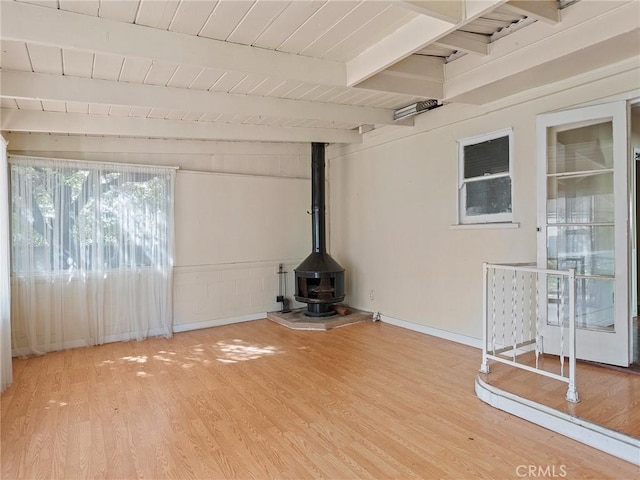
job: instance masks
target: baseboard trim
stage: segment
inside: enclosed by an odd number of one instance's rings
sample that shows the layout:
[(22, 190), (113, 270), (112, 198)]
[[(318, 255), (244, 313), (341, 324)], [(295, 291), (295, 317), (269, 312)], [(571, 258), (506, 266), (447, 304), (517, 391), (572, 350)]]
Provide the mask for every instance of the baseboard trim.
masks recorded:
[(424, 325), (395, 318), (385, 315), (380, 315), (380, 320), (387, 323), (414, 331), (433, 336), (480, 349), (482, 348), (482, 341), (478, 339)]
[(267, 312), (260, 312), (258, 313), (249, 314), (238, 316), (211, 320), (186, 324), (173, 325), (173, 332), (178, 333), (202, 329), (227, 325), (262, 319), (267, 317)]
[(569, 415), (541, 404), (523, 398), (492, 386), (477, 376), (475, 383), (475, 394), (484, 402), (493, 407), (511, 414), (592, 447), (636, 465), (640, 465), (640, 440), (603, 427), (583, 419)]

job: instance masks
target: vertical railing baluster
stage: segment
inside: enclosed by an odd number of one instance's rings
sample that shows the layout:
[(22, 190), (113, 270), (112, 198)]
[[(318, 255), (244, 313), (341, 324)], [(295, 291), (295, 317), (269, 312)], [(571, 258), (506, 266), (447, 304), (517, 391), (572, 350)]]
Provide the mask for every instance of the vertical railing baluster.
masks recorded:
[(502, 330), (502, 344), (501, 348), (506, 347), (506, 326), (505, 303), (505, 277), (506, 275), (504, 269), (502, 272)]
[(492, 326), (492, 354), (495, 355), (496, 351), (496, 325), (497, 321), (496, 314), (496, 271), (495, 266), (492, 270), (492, 319), (493, 317)]
[(487, 310), (488, 306), (487, 297), (488, 266), (487, 263), (483, 263), (483, 346), (482, 363), (480, 368), (480, 372), (485, 373), (489, 373), (487, 353), (488, 331), (488, 319)]
[(566, 396), (567, 400), (574, 403), (578, 403), (579, 399), (576, 384), (576, 338), (575, 305), (575, 289), (576, 285), (575, 274), (575, 269), (570, 269), (568, 278), (569, 286), (569, 384)]
[(565, 297), (565, 285), (564, 276), (561, 276), (560, 295), (559, 311), (560, 327), (560, 375), (564, 377), (564, 310), (563, 305)]
[(534, 326), (533, 317), (533, 300), (534, 302), (533, 293), (533, 287), (534, 275), (530, 273), (529, 276), (529, 313), (528, 317), (529, 323), (529, 333), (527, 341), (534, 339), (534, 334), (533, 330)]
[[(536, 303), (536, 314), (535, 329), (536, 327), (535, 336), (535, 362), (536, 368), (539, 368), (540, 342), (540, 295), (539, 291), (540, 277), (540, 273), (535, 273), (536, 285), (535, 299)], [(546, 282), (547, 277), (546, 274), (543, 274)], [(546, 308), (546, 301), (545, 306)]]
[(512, 300), (512, 310), (511, 331), (513, 350), (512, 358), (515, 363), (516, 359), (517, 339), (517, 273), (514, 269), (512, 272), (512, 294), (511, 292)]
[(524, 331), (525, 319), (524, 315), (525, 307), (525, 299), (524, 295), (525, 291), (525, 275), (523, 271), (521, 274), (521, 295), (520, 302), (521, 316), (520, 314), (521, 322), (520, 326), (521, 328), (521, 334), (520, 343), (524, 343)]

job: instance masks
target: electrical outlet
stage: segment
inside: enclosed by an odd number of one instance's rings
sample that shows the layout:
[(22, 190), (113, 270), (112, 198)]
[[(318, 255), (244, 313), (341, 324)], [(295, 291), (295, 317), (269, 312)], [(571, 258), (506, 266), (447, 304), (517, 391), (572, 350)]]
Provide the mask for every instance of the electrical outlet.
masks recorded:
[(369, 296), (370, 300), (374, 300), (374, 290), (370, 290)]

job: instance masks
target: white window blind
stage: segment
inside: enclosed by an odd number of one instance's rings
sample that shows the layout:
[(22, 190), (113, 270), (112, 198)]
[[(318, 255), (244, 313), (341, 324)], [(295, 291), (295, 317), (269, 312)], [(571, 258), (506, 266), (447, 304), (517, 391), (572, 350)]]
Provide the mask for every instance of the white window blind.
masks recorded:
[(511, 222), (513, 218), (512, 211), (512, 185), (511, 166), (512, 136), (511, 129), (477, 137), (459, 140), (459, 223), (465, 224), (476, 223), (488, 223)]

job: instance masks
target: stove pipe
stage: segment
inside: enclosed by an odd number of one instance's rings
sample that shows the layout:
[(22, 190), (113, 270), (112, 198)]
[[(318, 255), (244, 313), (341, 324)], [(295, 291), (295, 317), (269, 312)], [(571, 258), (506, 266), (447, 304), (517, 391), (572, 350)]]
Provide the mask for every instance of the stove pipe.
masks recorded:
[(318, 143), (312, 143), (312, 208), (312, 251), (316, 253), (326, 253), (325, 193), (325, 149), (324, 144)]
[(295, 269), (296, 285), (295, 299), (308, 305), (306, 316), (318, 317), (329, 316), (335, 314), (332, 305), (344, 300), (344, 270), (326, 251), (325, 194), (325, 147), (323, 143), (312, 143), (312, 253)]

